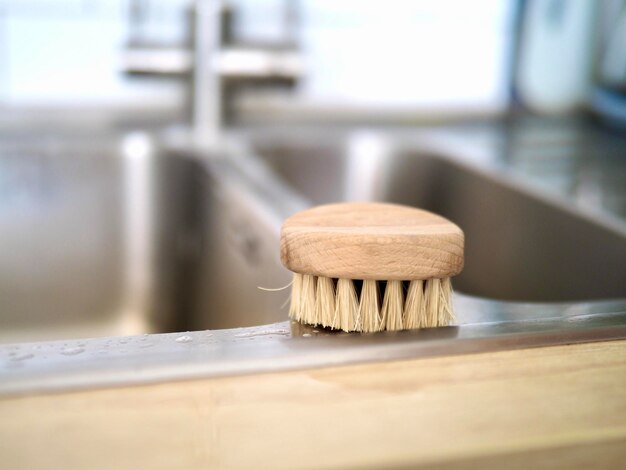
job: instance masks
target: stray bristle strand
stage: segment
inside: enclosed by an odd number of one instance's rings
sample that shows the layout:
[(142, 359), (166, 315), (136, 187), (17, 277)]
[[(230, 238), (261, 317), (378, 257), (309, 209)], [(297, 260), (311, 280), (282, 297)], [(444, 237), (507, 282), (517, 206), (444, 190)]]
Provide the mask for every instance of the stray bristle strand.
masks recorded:
[(368, 332), (372, 332), (381, 330), (381, 325), (379, 313), (379, 296), (377, 282), (374, 280), (363, 280), (359, 310), (360, 322), (360, 331)]
[(343, 331), (354, 331), (358, 323), (359, 313), (359, 304), (355, 288), (352, 280), (339, 278), (337, 284), (336, 309), (340, 327)]
[(409, 283), (403, 315), (403, 320), (404, 328), (409, 329), (419, 328), (423, 326), (421, 321), (425, 314), (424, 290), (423, 281), (419, 280), (414, 280)]
[(315, 312), (316, 323), (330, 326), (333, 328), (339, 328), (339, 323), (335, 324), (336, 320), (335, 311), (335, 290), (332, 278), (320, 276), (317, 280)]
[(403, 290), (402, 281), (397, 281), (395, 280), (386, 282), (382, 311), (381, 329), (392, 330), (403, 330), (403, 308), (404, 304), (403, 299)]

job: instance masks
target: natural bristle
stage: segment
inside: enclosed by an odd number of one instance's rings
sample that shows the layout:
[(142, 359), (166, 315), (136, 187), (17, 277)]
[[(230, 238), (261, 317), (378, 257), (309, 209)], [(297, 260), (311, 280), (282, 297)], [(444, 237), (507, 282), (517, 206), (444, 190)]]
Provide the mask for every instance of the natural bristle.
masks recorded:
[(335, 279), (319, 276), (295, 274), (292, 289), (292, 295), (289, 313), (290, 317), (300, 322), (349, 331), (373, 332), (387, 330), (397, 330), (446, 326), (454, 321), (451, 299), (452, 293), (450, 278), (422, 280), (415, 280), (405, 283), (401, 281), (383, 281), (363, 280), (359, 294), (355, 281), (348, 279)]
[(335, 289), (332, 279), (325, 277), (318, 277), (315, 304), (315, 318), (318, 319), (319, 324), (328, 325), (334, 328), (339, 328), (339, 323), (335, 316)]
[(382, 313), (382, 329), (391, 330), (403, 330), (403, 308), (404, 304), (402, 288), (402, 281), (388, 281), (386, 284), (384, 298)]
[[(336, 319), (339, 323), (339, 328), (345, 331), (355, 331), (362, 326), (359, 316), (359, 302), (353, 282), (347, 279), (338, 279), (336, 293), (336, 308), (335, 315)], [(332, 325), (323, 325), (327, 327)]]
[(379, 331), (381, 322), (379, 315), (379, 299), (377, 282), (372, 280), (364, 280), (362, 286), (359, 306), (360, 328), (355, 328), (359, 331), (370, 332)]
[(289, 316), (295, 320), (302, 321), (301, 313), (302, 311), (301, 305), (302, 291), (302, 283), (303, 275), (299, 274), (294, 274), (292, 285), (291, 295), (291, 299), (289, 312)]
[(410, 329), (419, 328), (426, 324), (425, 319), (426, 315), (425, 310), (426, 305), (424, 298), (424, 281), (418, 280), (410, 281), (406, 296), (406, 300), (404, 304), (403, 320), (405, 328)]
[(315, 293), (316, 289), (316, 280), (315, 276), (309, 275), (302, 275), (301, 292), (301, 296), (300, 305), (301, 313), (300, 317), (302, 322), (312, 324), (316, 323), (316, 316), (315, 311), (316, 297)]

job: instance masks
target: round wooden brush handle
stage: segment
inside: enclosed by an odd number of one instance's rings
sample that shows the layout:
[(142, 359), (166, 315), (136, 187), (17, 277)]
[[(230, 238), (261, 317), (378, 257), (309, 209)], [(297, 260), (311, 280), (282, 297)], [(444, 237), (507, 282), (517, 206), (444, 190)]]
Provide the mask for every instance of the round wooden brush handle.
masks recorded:
[(464, 234), (460, 228), (445, 218), (424, 210), (394, 204), (376, 203), (339, 203), (315, 207), (295, 214), (284, 222), (281, 233), (281, 262), (290, 270), (297, 273), (337, 278), (384, 280), (412, 280), (450, 277), (459, 273), (463, 267)]

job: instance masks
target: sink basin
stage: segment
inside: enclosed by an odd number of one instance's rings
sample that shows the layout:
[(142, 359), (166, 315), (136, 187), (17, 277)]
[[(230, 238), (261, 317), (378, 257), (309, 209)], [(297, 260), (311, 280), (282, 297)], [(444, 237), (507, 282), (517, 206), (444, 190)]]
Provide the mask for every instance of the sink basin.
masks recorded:
[[(471, 145), (453, 146), (445, 135), (414, 137), (412, 133), (336, 131), (264, 131), (238, 131), (233, 146), (217, 152), (190, 146), (184, 141), (157, 147), (153, 139), (142, 133), (34, 138), (0, 138), (0, 344), (0, 357), (0, 394), (102, 386), (417, 357), (623, 338), (626, 334), (624, 267), (626, 263), (626, 230), (623, 223), (587, 213), (549, 192), (543, 192), (512, 176), (491, 150), (479, 151)], [(280, 225), (287, 216), (314, 204), (354, 200), (384, 201), (419, 206), (444, 215), (460, 225), (466, 232), (466, 269), (455, 281), (458, 324), (454, 327), (366, 335), (343, 334), (286, 321), (291, 274), (280, 265), (278, 247)], [(286, 288), (271, 293), (258, 288)]]
[[(289, 294), (270, 295), (256, 288), (288, 284), (291, 275), (278, 262), (277, 237), (283, 213), (291, 213), (301, 206), (295, 201), (281, 201), (268, 182), (256, 185), (227, 159), (184, 145), (158, 146), (153, 137), (145, 133), (107, 132), (70, 133), (57, 130), (50, 132), (0, 135), (0, 343), (127, 335), (235, 327), (273, 323), (286, 319), (285, 300)], [(260, 167), (250, 167), (258, 176)]]
[(295, 191), (300, 193), (312, 204), (359, 200), (386, 201), (424, 208), (445, 216), (464, 229), (466, 237), (466, 262), (464, 272), (454, 280), (456, 289), (466, 294), (487, 298), (531, 302), (572, 301), (626, 297), (626, 230), (617, 230), (570, 210), (565, 203), (560, 204), (513, 184), (501, 173), (487, 171), (471, 161), (470, 156), (446, 153), (414, 144), (400, 144), (397, 138), (391, 141), (383, 136), (369, 133), (359, 133), (342, 139), (325, 139), (315, 135), (308, 138), (266, 137), (251, 144), (264, 163)]
[(258, 288), (286, 287), (292, 275), (280, 265), (278, 254), (279, 229), (284, 218), (313, 204), (354, 200), (377, 200), (418, 206), (444, 215), (462, 227), (466, 234), (466, 269), (455, 281), (457, 291), (482, 298), (531, 302), (581, 301), (626, 297), (623, 267), (626, 263), (626, 233), (593, 220), (511, 182), (498, 173), (486, 170), (466, 156), (384, 133), (358, 132), (261, 132), (236, 135), (247, 146), (226, 156), (182, 146), (159, 147), (145, 134), (92, 135), (35, 139), (0, 139), (0, 293), (0, 342), (27, 341), (244, 327), (282, 322), (287, 318), (288, 291), (268, 292)]
[(187, 277), (186, 263), (193, 251), (194, 235), (197, 231), (196, 204), (202, 183), (202, 165), (191, 158), (175, 158), (156, 152), (151, 140), (145, 134), (72, 136), (55, 134), (50, 136), (3, 137), (0, 141), (0, 303), (0, 342), (144, 333), (177, 330), (185, 327), (186, 297), (183, 292)]

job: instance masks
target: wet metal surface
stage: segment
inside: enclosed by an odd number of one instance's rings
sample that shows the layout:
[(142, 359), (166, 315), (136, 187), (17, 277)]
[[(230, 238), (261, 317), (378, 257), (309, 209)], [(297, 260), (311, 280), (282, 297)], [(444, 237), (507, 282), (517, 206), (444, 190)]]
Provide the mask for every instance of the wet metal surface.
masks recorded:
[[(573, 184), (546, 185), (531, 174), (547, 175), (529, 155), (545, 155), (547, 133), (527, 155), (498, 132), (354, 130), (264, 130), (239, 132), (228, 151), (208, 151), (177, 144), (159, 145), (146, 133), (53, 137), (44, 141), (0, 139), (0, 338), (0, 362), (0, 393), (8, 394), (139, 383), (386, 360), (626, 338), (626, 221), (620, 216), (624, 186), (586, 183), (588, 175), (606, 174), (603, 158), (577, 156)], [(278, 260), (278, 234), (283, 218), (312, 204), (343, 200), (378, 200), (419, 206), (438, 212), (459, 224), (466, 231), (466, 270), (455, 282), (458, 325), (450, 328), (370, 335), (344, 334), (286, 322), (288, 291), (266, 292), (257, 287), (284, 287), (291, 277)], [(612, 160), (609, 174), (618, 175), (626, 159)], [(544, 162), (561, 175), (570, 165)], [(619, 141), (609, 146), (612, 154), (625, 156)], [(525, 134), (505, 133), (526, 144)]]
[(169, 380), (192, 379), (238, 374), (266, 372), (445, 355), (461, 354), (615, 339), (626, 337), (626, 302), (594, 302), (584, 306), (573, 304), (551, 305), (524, 305), (481, 300), (464, 296), (456, 296), (455, 303), (459, 316), (457, 326), (423, 330), (366, 334), (350, 334), (287, 322), (249, 328), (50, 342), (0, 346), (0, 395), (8, 395), (158, 382)]

